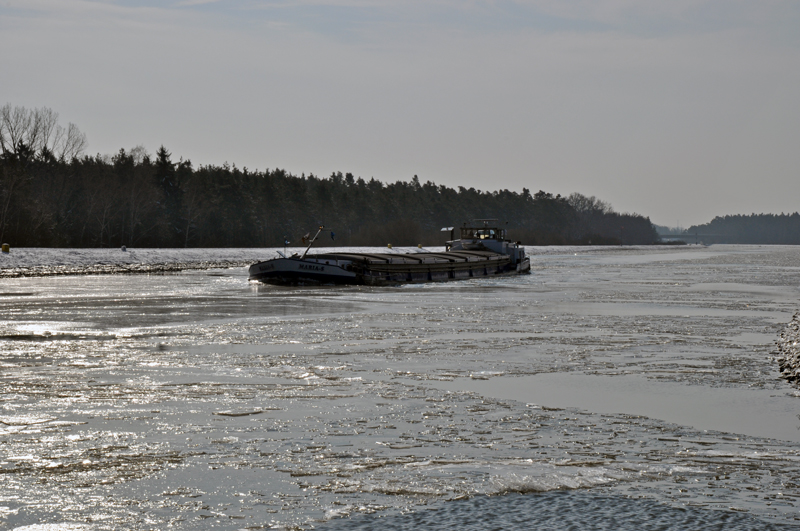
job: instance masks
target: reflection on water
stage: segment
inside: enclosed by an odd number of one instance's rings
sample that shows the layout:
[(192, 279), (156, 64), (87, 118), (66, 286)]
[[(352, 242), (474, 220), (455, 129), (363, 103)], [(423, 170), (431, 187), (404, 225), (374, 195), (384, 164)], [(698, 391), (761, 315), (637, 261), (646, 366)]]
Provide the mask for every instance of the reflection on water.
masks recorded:
[[(605, 516), (622, 529), (646, 528), (630, 516), (639, 513), (696, 527), (745, 529), (789, 523), (797, 516), (799, 445), (788, 433), (796, 427), (797, 391), (778, 378), (770, 356), (777, 332), (798, 307), (800, 251), (787, 247), (716, 247), (675, 251), (610, 248), (535, 257), (532, 276), (388, 288), (278, 288), (247, 283), (244, 269), (145, 276), (90, 276), (3, 279), (0, 331), (0, 527), (59, 525), (55, 529), (249, 528), (372, 525), (380, 517), (381, 526), (489, 525), (502, 516), (510, 526), (527, 519), (554, 528), (547, 511), (573, 513), (560, 527), (581, 526)], [(722, 401), (743, 405), (741, 425)], [(649, 383), (664, 398), (646, 401)]]

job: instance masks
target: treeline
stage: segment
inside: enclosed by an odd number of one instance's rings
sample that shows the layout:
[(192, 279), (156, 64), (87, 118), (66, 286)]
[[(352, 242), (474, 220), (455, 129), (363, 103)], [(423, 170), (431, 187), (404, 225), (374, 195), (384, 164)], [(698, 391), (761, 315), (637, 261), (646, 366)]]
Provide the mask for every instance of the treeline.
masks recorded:
[(708, 244), (715, 243), (742, 244), (775, 244), (796, 245), (800, 244), (800, 214), (796, 212), (792, 214), (783, 214), (777, 215), (769, 214), (733, 215), (717, 217), (707, 224), (693, 226), (685, 231), (688, 236), (692, 237), (697, 234), (697, 238)]
[(338, 172), (325, 179), (312, 175), (295, 176), (283, 170), (252, 171), (229, 164), (194, 167), (189, 160), (175, 160), (163, 145), (153, 157), (142, 148), (123, 150), (112, 156), (82, 156), (85, 138), (72, 126), (72, 151), (63, 148), (65, 129), (59, 144), (39, 141), (38, 146), (18, 127), (12, 139), (0, 113), (0, 134), (3, 138), (0, 159), (0, 240), (16, 246), (73, 247), (271, 247), (283, 245), (284, 237), (299, 246), (301, 236), (323, 224), (334, 229), (336, 245), (441, 245), (448, 236), (439, 229), (480, 218), (495, 218), (506, 224), (510, 237), (529, 245), (588, 244), (651, 244), (659, 239), (649, 219), (636, 214), (619, 214), (603, 201), (576, 193), (568, 197), (524, 189), (521, 193), (504, 190), (488, 192), (462, 187), (455, 189), (413, 178), (408, 182), (384, 183)]

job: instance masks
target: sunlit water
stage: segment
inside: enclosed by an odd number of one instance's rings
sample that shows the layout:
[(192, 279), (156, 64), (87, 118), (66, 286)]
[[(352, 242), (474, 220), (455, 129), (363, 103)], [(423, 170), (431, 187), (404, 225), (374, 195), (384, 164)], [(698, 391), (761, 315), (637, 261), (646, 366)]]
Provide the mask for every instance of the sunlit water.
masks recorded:
[(280, 288), (249, 283), (244, 268), (171, 274), (13, 278), (0, 281), (0, 528), (34, 530), (344, 528), (425, 528), (491, 529), (527, 526), (560, 529), (789, 529), (800, 519), (800, 391), (779, 378), (771, 354), (777, 334), (800, 306), (800, 248), (717, 246), (670, 249), (599, 248), (534, 255), (532, 276), (381, 288)]

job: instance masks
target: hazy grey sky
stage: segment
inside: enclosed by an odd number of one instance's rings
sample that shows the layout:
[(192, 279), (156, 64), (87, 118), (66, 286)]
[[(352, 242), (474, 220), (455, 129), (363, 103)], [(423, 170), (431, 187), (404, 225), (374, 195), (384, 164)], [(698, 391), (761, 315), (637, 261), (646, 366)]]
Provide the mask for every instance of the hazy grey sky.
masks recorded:
[(654, 223), (686, 226), (729, 213), (795, 212), (800, 209), (800, 7), (797, 0), (573, 0), (198, 0), (170, 1), (86, 0), (0, 0), (0, 104), (52, 108), (87, 134), (90, 153), (106, 154), (141, 144), (153, 153), (162, 143), (174, 154), (201, 164), (230, 162), (253, 169), (283, 168), (291, 172), (327, 176), (335, 170), (385, 181), (407, 180), (414, 176), (450, 186), (570, 193), (576, 191), (609, 201), (617, 211), (647, 214)]

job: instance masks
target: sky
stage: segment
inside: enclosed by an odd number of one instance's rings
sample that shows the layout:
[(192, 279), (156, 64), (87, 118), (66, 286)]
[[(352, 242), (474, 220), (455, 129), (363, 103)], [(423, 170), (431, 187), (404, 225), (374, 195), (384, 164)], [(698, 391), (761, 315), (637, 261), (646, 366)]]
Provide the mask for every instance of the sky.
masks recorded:
[(312, 173), (323, 178), (337, 171), (388, 182), (411, 179), (484, 190), (543, 191), (564, 195), (577, 192), (609, 202), (617, 212), (639, 213), (662, 225), (687, 227), (729, 214), (796, 212), (800, 207), (800, 2), (793, 0), (266, 0), (0, 0), (0, 105), (50, 108), (87, 134), (88, 154), (108, 154), (142, 145), (152, 154), (163, 144), (173, 155), (199, 165), (228, 163), (254, 170), (282, 168), (296, 175)]

